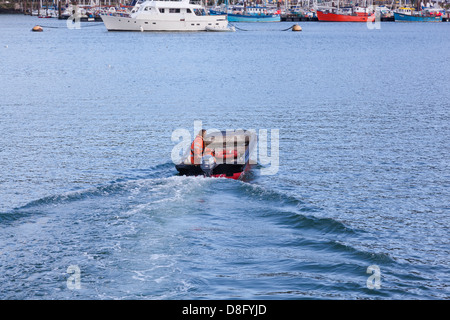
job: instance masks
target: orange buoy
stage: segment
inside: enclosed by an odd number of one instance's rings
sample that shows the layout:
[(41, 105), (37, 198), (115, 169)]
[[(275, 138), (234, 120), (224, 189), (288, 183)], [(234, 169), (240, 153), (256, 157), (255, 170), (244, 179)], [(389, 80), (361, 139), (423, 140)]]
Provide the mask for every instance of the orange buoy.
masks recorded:
[(33, 27), (32, 30), (34, 32), (42, 32), (43, 30), (43, 28), (41, 26), (37, 25)]
[(302, 31), (302, 28), (297, 24), (292, 27), (292, 31)]

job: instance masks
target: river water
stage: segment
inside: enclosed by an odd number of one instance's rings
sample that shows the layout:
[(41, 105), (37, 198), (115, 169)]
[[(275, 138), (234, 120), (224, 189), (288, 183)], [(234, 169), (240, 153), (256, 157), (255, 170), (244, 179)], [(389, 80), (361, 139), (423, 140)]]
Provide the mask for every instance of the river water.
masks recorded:
[[(381, 23), (381, 29), (370, 29), (364, 24), (303, 22), (303, 32), (282, 31), (293, 23), (241, 24), (235, 33), (108, 33), (101, 23), (82, 23), (81, 29), (68, 29), (65, 21), (2, 14), (0, 26), (0, 299), (449, 299), (450, 125), (450, 24)], [(233, 129), (240, 128), (279, 133), (278, 149), (269, 138), (268, 151), (279, 151), (279, 165), (259, 163), (243, 181), (178, 176), (170, 155), (177, 142), (170, 138), (176, 129), (186, 129), (194, 136), (194, 121), (201, 122), (204, 128)], [(44, 25), (44, 32), (36, 33), (30, 31), (35, 24)], [(273, 165), (276, 170), (268, 175), (262, 170)]]

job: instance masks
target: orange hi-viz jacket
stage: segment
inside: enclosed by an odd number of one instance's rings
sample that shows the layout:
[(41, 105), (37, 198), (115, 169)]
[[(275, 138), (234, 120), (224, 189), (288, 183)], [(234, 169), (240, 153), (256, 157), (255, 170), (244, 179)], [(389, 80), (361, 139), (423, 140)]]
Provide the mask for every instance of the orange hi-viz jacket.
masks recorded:
[(203, 139), (201, 136), (197, 135), (191, 145), (191, 164), (201, 164), (202, 159), (203, 155), (210, 155), (214, 156), (214, 150), (210, 148), (206, 147), (205, 149), (205, 144)]
[(203, 139), (200, 135), (197, 135), (191, 145), (191, 164), (201, 164), (201, 160), (202, 158), (205, 145)]

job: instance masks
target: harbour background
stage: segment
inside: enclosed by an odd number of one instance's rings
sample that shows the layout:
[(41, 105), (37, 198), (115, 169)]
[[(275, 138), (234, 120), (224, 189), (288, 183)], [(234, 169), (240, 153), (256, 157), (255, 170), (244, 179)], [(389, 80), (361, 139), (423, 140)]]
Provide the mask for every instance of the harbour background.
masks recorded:
[[(360, 2), (356, 2), (349, 0), (330, 1), (312, 0), (301, 0), (271, 1), (257, 0), (255, 1), (230, 1), (229, 5), (246, 3), (248, 5), (264, 6), (266, 5), (271, 9), (277, 9), (281, 11), (281, 21), (319, 21), (314, 11), (318, 8), (343, 7), (375, 8), (378, 7), (388, 9), (388, 12), (382, 12), (380, 17), (381, 21), (394, 21), (394, 16), (392, 11), (401, 8), (412, 8), (419, 10), (426, 7), (435, 5), (444, 10), (442, 22), (450, 21), (450, 14), (448, 11), (450, 4), (448, 0), (442, 1), (434, 1), (406, 0), (402, 1), (376, 0), (364, 0)], [(0, 13), (20, 13), (28, 15), (41, 15), (45, 17), (56, 17), (60, 19), (66, 19), (69, 17), (68, 13), (73, 6), (78, 6), (90, 9), (92, 13), (92, 20), (82, 14), (82, 19), (86, 21), (102, 21), (97, 11), (101, 10), (116, 9), (132, 10), (137, 0), (128, 1), (122, 0), (95, 0), (89, 1), (85, 0), (79, 1), (61, 0), (13, 0), (0, 2)], [(220, 4), (224, 5), (226, 1), (191, 0), (204, 4), (208, 8), (212, 8)]]
[[(450, 149), (449, 24), (413, 24), (382, 23), (379, 30), (368, 30), (365, 24), (304, 22), (301, 33), (279, 31), (291, 24), (239, 24), (249, 31), (229, 33), (109, 33), (101, 24), (83, 24), (80, 30), (66, 29), (64, 20), (48, 19), (41, 34), (29, 30), (43, 20), (23, 15), (1, 15), (0, 20), (0, 87), (0, 299), (449, 299), (449, 160)], [(261, 176), (257, 166), (246, 181), (178, 177), (169, 156), (172, 149), (171, 133), (178, 128), (193, 130), (194, 120), (202, 120), (204, 128), (280, 129), (280, 168), (276, 176)], [(381, 289), (369, 289), (367, 268), (374, 265), (380, 268)], [(81, 288), (72, 290), (67, 284), (70, 266), (79, 266)]]

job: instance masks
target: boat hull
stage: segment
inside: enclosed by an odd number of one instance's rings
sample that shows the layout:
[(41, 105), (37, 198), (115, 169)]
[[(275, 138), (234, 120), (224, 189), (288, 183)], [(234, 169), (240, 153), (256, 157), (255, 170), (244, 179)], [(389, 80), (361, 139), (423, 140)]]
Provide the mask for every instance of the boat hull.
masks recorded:
[(206, 31), (215, 32), (234, 32), (236, 31), (234, 27), (233, 26), (224, 28), (213, 27), (207, 26), (206, 29)]
[(186, 16), (179, 16), (172, 20), (152, 18), (150, 19), (144, 19), (106, 15), (100, 15), (108, 31), (151, 31), (155, 32), (162, 31), (207, 31), (207, 27), (227, 28), (228, 22), (225, 15), (196, 16), (193, 18)]
[[(227, 14), (228, 21), (231, 22), (280, 22), (282, 17), (278, 14), (266, 15), (253, 15), (247, 14), (249, 15), (241, 14)], [(210, 9), (210, 14), (213, 15), (222, 15), (225, 13), (217, 11), (211, 10)]]
[(394, 12), (394, 19), (397, 23), (398, 21), (402, 22), (442, 22), (442, 16), (420, 16), (410, 15)]
[(228, 14), (228, 21), (233, 22), (278, 22), (282, 21), (280, 15), (260, 15), (262, 16), (254, 15), (246, 15), (232, 14)]
[(317, 10), (317, 17), (319, 21), (332, 22), (362, 22), (373, 21), (375, 20), (375, 16), (374, 14), (370, 15), (365, 14), (349, 15), (342, 14), (328, 13), (322, 12), (324, 11)]
[[(246, 173), (251, 169), (251, 165), (248, 163), (242, 165), (236, 164), (221, 164), (214, 168), (213, 172), (212, 172), (210, 177), (235, 179), (233, 180), (243, 179)], [(206, 176), (202, 169), (198, 166), (187, 164), (177, 164), (176, 168), (180, 175), (185, 176)]]

